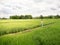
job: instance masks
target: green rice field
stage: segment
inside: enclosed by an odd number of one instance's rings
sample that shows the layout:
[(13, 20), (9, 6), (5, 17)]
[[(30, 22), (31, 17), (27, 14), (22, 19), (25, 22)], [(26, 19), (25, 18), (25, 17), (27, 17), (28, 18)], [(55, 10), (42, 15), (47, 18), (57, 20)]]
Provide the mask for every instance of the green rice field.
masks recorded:
[(42, 28), (41, 20), (39, 19), (23, 19), (19, 20), (0, 20), (0, 45), (60, 45), (60, 19), (43, 19), (43, 26)]

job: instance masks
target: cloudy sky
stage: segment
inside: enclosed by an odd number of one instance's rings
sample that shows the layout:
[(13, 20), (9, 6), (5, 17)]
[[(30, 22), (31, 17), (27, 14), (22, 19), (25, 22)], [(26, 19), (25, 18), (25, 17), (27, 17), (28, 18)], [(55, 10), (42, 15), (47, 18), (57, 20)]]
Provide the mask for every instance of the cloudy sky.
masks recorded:
[(42, 15), (47, 16), (45, 15), (50, 15), (55, 14), (53, 15), (60, 14), (60, 0), (0, 0), (0, 17), (8, 17), (12, 15), (17, 15), (15, 14), (20, 15), (30, 14), (34, 16), (38, 16), (42, 14)]

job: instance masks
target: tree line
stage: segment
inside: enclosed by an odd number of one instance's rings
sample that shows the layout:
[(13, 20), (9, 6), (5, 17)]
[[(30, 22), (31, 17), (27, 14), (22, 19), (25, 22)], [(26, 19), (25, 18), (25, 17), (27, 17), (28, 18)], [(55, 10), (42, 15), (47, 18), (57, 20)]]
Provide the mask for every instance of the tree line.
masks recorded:
[[(19, 15), (13, 15), (15, 16), (10, 16), (9, 19), (59, 19), (60, 17), (60, 15), (52, 16), (54, 15), (46, 16), (41, 15), (38, 17), (34, 17), (31, 15), (24, 15), (26, 16), (22, 15), (18, 16)], [(1, 19), (8, 19), (4, 17), (2, 18), (0, 18)]]
[(54, 15), (46, 16), (41, 15), (38, 17), (33, 17), (36, 19), (59, 19), (60, 17), (60, 15), (52, 16)]
[(10, 19), (56, 19), (60, 18), (60, 15), (52, 16), (53, 15), (47, 16), (40, 15), (39, 17), (34, 17), (31, 15), (24, 15), (26, 16), (22, 15), (20, 16), (14, 15), (16, 16), (10, 16)]
[(27, 15), (23, 16), (25, 15), (19, 15), (21, 16), (14, 15), (16, 16), (10, 16), (10, 19), (32, 19), (33, 18), (32, 15)]

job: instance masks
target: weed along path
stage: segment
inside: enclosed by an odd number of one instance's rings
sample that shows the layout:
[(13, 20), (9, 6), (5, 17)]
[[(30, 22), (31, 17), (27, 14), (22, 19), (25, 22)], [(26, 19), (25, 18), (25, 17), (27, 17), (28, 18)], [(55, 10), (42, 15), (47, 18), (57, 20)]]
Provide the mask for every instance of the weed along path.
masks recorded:
[[(0, 35), (1, 36), (9, 34), (13, 34), (22, 33), (30, 32), (34, 29), (36, 29), (40, 27), (42, 27), (41, 23), (40, 25), (34, 26), (34, 27), (29, 29), (25, 29), (21, 31), (15, 32), (7, 33)], [(43, 24), (43, 28), (49, 25), (51, 25), (57, 22), (50, 22), (52, 23)]]

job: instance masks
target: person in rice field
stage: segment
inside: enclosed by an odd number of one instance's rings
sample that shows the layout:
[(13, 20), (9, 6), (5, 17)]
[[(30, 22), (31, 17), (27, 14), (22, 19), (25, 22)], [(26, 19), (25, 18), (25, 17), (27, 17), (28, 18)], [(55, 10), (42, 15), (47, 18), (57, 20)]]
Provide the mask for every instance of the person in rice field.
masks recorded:
[(41, 20), (41, 25), (43, 28), (43, 20)]
[(43, 26), (43, 15), (40, 15), (41, 23), (42, 28)]

